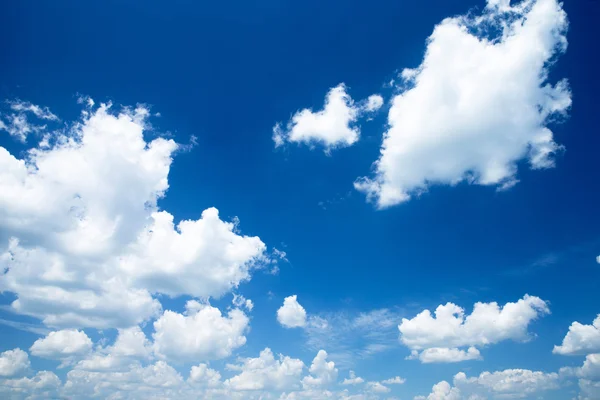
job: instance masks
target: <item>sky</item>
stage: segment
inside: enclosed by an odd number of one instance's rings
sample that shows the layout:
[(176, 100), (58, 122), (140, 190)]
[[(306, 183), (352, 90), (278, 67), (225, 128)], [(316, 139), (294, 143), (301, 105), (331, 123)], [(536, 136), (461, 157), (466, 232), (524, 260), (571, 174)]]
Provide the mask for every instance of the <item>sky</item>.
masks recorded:
[(0, 3), (0, 358), (0, 397), (10, 399), (411, 399), (415, 400), (548, 399), (600, 399), (600, 188), (597, 126), (600, 58), (593, 39), (600, 37), (598, 0), (428, 0), (204, 2), (151, 0), (37, 2), (25, 0)]

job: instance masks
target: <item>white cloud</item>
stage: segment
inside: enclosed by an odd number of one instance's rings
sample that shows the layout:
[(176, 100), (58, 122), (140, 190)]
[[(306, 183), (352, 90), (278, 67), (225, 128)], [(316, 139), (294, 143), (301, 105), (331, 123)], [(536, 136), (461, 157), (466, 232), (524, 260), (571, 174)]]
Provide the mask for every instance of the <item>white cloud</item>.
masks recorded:
[(30, 363), (27, 353), (19, 348), (14, 349), (5, 351), (0, 354), (0, 377), (9, 377), (20, 374), (25, 372), (29, 369)]
[(277, 319), (281, 325), (287, 328), (304, 327), (306, 324), (306, 312), (304, 308), (298, 303), (296, 294), (285, 298), (283, 304), (277, 311)]
[(114, 372), (110, 371), (91, 371), (79, 369), (74, 369), (68, 372), (67, 379), (62, 392), (67, 398), (81, 399), (93, 397), (100, 398), (124, 398), (128, 399), (167, 398), (182, 398), (181, 393), (184, 381), (177, 371), (162, 360), (144, 367), (137, 363), (130, 364), (125, 371)]
[(17, 379), (7, 379), (0, 381), (0, 394), (6, 394), (11, 399), (17, 399), (21, 398), (32, 399), (36, 399), (59, 398), (58, 393), (62, 383), (58, 377), (53, 372), (47, 371), (41, 371), (32, 377), (24, 377)]
[(59, 121), (58, 117), (50, 111), (48, 107), (41, 107), (32, 103), (18, 100), (9, 102), (11, 110), (18, 112), (29, 112), (34, 114), (37, 118), (46, 120), (55, 121)]
[(82, 331), (74, 330), (63, 330), (50, 332), (46, 337), (36, 340), (30, 348), (30, 353), (35, 356), (51, 359), (62, 360), (64, 365), (68, 364), (76, 359), (84, 356), (89, 353), (92, 349), (93, 344), (90, 338)]
[(387, 393), (391, 392), (391, 389), (385, 386), (379, 382), (368, 382), (367, 385), (367, 390), (371, 391), (371, 392), (383, 394), (383, 393)]
[(250, 299), (246, 299), (243, 295), (238, 295), (234, 293), (233, 296), (232, 302), (234, 306), (238, 308), (245, 307), (248, 311), (252, 311), (254, 307), (253, 303)]
[(476, 377), (467, 377), (465, 373), (461, 372), (455, 375), (453, 381), (453, 386), (444, 380), (434, 386), (431, 394), (427, 397), (420, 397), (421, 399), (434, 400), (457, 400), (462, 399), (477, 400), (491, 398), (495, 399), (518, 398), (533, 398), (540, 395), (545, 391), (559, 389), (561, 377), (556, 373), (548, 373), (519, 369), (508, 369), (503, 371), (485, 372)]
[(266, 347), (260, 354), (258, 358), (248, 358), (243, 360), (241, 365), (237, 366), (241, 373), (227, 380), (224, 385), (234, 390), (241, 391), (268, 390), (288, 390), (293, 389), (299, 386), (300, 377), (305, 366), (301, 360), (281, 355), (276, 359), (270, 349)]
[(426, 400), (461, 400), (460, 390), (452, 387), (449, 383), (445, 381), (441, 381), (433, 386), (432, 391), (427, 397), (419, 396), (415, 397), (415, 400), (419, 399)]
[(455, 348), (443, 348), (436, 347), (432, 348), (427, 348), (419, 353), (417, 350), (413, 350), (410, 357), (407, 359), (417, 359), (424, 363), (452, 363), (470, 360), (482, 360), (481, 355), (478, 349), (474, 347), (470, 347), (466, 350), (467, 351)]
[(580, 400), (590, 400), (598, 398), (600, 395), (600, 354), (589, 354), (581, 367), (573, 368), (567, 367), (560, 370), (561, 374), (568, 377), (574, 376), (579, 378), (579, 386), (581, 390)]
[(142, 107), (112, 112), (109, 104), (95, 107), (90, 102), (80, 121), (70, 124), (64, 130), (44, 134), (44, 144), (29, 150), (24, 158), (18, 159), (0, 146), (0, 191), (5, 194), (0, 200), (0, 226), (3, 232), (0, 245), (0, 266), (8, 272), (0, 276), (0, 291), (13, 292), (17, 298), (11, 305), (13, 311), (41, 319), (48, 326), (63, 328), (127, 328), (160, 316), (161, 304), (152, 294), (185, 295), (200, 297), (221, 296), (250, 278), (252, 270), (273, 262), (264, 254), (266, 247), (260, 238), (240, 235), (234, 224), (222, 221), (216, 208), (205, 209), (200, 219), (175, 222), (171, 214), (158, 208), (158, 200), (164, 196), (169, 186), (168, 177), (173, 155), (179, 147), (173, 140), (158, 137), (148, 142), (143, 135), (151, 128), (148, 122), (149, 111)]
[(600, 264), (600, 255), (596, 257), (596, 261), (599, 265)]
[(248, 327), (249, 321), (248, 317), (239, 309), (233, 309), (224, 317), (218, 309), (207, 304), (201, 304), (195, 301), (188, 301), (185, 314), (181, 314), (171, 311), (166, 311), (154, 324), (155, 333), (153, 333), (155, 353), (161, 357), (177, 360), (200, 361), (219, 359), (229, 356), (233, 351), (246, 343), (246, 338), (244, 334)]
[(355, 385), (359, 384), (364, 383), (364, 379), (360, 377), (356, 376), (355, 372), (351, 370), (349, 372), (349, 378), (343, 379), (345, 380), (341, 383), (344, 385)]
[(457, 357), (460, 362), (460, 358), (469, 359), (479, 358), (479, 352), (474, 348), (466, 352), (456, 351), (461, 347), (478, 347), (490, 345), (505, 340), (513, 340), (524, 341), (529, 338), (528, 327), (530, 323), (541, 316), (549, 313), (548, 304), (543, 300), (534, 296), (526, 295), (515, 303), (507, 303), (501, 308), (496, 302), (488, 303), (475, 303), (472, 314), (465, 316), (464, 309), (452, 303), (438, 306), (433, 317), (429, 310), (425, 310), (411, 319), (402, 318), (402, 323), (398, 326), (400, 333), (400, 341), (414, 351), (423, 351), (420, 356), (432, 363), (436, 359), (449, 361), (452, 356)]
[(593, 322), (592, 325), (584, 325), (578, 322), (573, 322), (569, 328), (567, 335), (563, 339), (562, 345), (553, 347), (553, 353), (562, 355), (587, 354), (596, 352), (600, 352), (600, 313)]
[(383, 105), (384, 101), (382, 96), (377, 94), (375, 94), (368, 97), (363, 107), (365, 111), (370, 112), (374, 112), (379, 110)]
[(387, 385), (394, 384), (403, 384), (407, 381), (405, 379), (400, 377), (401, 376), (398, 376), (382, 381), (383, 384), (389, 384)]
[(192, 366), (189, 377), (188, 382), (204, 385), (208, 387), (217, 387), (222, 384), (221, 380), (221, 376), (219, 372), (213, 369), (209, 368), (207, 364), (202, 363), (196, 366)]
[(7, 101), (12, 113), (4, 117), (8, 120), (8, 124), (1, 120), (0, 121), (0, 130), (6, 130), (9, 134), (22, 142), (26, 142), (27, 136), (31, 133), (37, 133), (42, 131), (47, 127), (44, 125), (32, 124), (27, 118), (27, 113), (31, 113), (39, 119), (50, 121), (59, 121), (58, 117), (52, 113), (50, 111), (47, 107), (41, 107), (28, 102), (24, 102), (19, 100)]
[(311, 375), (305, 377), (302, 382), (305, 388), (318, 387), (323, 387), (331, 384), (336, 381), (338, 372), (333, 361), (327, 361), (328, 353), (321, 349), (313, 360), (309, 370)]
[(377, 95), (370, 96), (364, 101), (364, 105), (357, 105), (348, 93), (346, 87), (343, 83), (330, 89), (326, 96), (324, 106), (322, 110), (314, 112), (310, 109), (304, 109), (295, 113), (284, 128), (279, 122), (273, 127), (273, 140), (277, 148), (287, 143), (302, 143), (310, 145), (317, 143), (321, 144), (327, 152), (335, 148), (347, 147), (352, 145), (360, 139), (360, 128), (355, 124), (364, 112), (375, 112), (384, 104), (381, 96)]
[(397, 347), (397, 338), (398, 334), (397, 325), (401, 318), (397, 310), (385, 309), (376, 309), (371, 311), (358, 313), (345, 311), (322, 313), (315, 315), (309, 315), (305, 329), (308, 338), (307, 343), (310, 348), (316, 351), (323, 348), (327, 349), (338, 365), (350, 368), (361, 359), (367, 358), (390, 349)]
[[(495, 185), (500, 188), (510, 187), (517, 182), (517, 162), (527, 158), (532, 169), (542, 169), (554, 166), (553, 155), (562, 148), (554, 142), (553, 133), (545, 126), (558, 114), (565, 114), (571, 104), (571, 95), (566, 80), (553, 86), (547, 82), (548, 72), (554, 58), (566, 50), (567, 17), (558, 0), (526, 0), (511, 7), (508, 1), (493, 0), (480, 17), (466, 16), (447, 18), (437, 25), (428, 40), (424, 60), (418, 68), (403, 70), (402, 77), (408, 88), (392, 99), (388, 119), (389, 128), (384, 136), (380, 157), (375, 164), (375, 178), (359, 178), (354, 185), (381, 209), (403, 202), (437, 184), (454, 185), (464, 181), (481, 185)], [(501, 33), (495, 37), (489, 37), (495, 30)]]

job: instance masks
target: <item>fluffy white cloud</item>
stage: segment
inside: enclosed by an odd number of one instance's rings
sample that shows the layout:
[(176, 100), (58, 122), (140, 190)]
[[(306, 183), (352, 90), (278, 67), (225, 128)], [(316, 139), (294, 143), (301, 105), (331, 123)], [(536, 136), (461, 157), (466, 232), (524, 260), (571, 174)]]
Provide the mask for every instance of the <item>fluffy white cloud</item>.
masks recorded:
[(533, 371), (522, 369), (508, 369), (508, 370), (493, 372), (483, 372), (477, 377), (468, 378), (464, 373), (458, 373), (454, 378), (454, 385), (460, 388), (463, 393), (471, 393), (475, 394), (519, 398), (523, 398), (548, 390), (557, 389), (559, 386), (560, 378), (557, 373), (546, 373), (539, 371)]
[(132, 364), (124, 371), (91, 371), (79, 369), (74, 369), (68, 372), (67, 379), (62, 391), (66, 397), (75, 399), (96, 398), (124, 398), (128, 399), (167, 398), (182, 398), (181, 393), (184, 381), (177, 371), (162, 360), (144, 367), (137, 363)]
[(479, 18), (471, 15), (447, 18), (437, 25), (428, 40), (424, 59), (418, 69), (404, 69), (402, 77), (407, 88), (392, 99), (388, 119), (389, 128), (384, 136), (380, 157), (375, 164), (375, 178), (359, 178), (354, 186), (382, 208), (403, 202), (437, 184), (455, 185), (462, 181), (482, 185), (496, 185), (500, 188), (508, 188), (517, 182), (517, 163), (526, 157), (532, 169), (542, 169), (554, 166), (553, 155), (562, 148), (554, 142), (552, 131), (545, 126), (556, 114), (566, 113), (571, 104), (571, 95), (567, 82), (563, 80), (553, 86), (547, 82), (551, 60), (566, 49), (567, 16), (558, 0), (525, 0), (511, 7), (508, 1), (492, 0)]
[(254, 309), (254, 305), (253, 303), (250, 299), (246, 299), (243, 295), (238, 295), (234, 293), (233, 296), (232, 302), (234, 306), (238, 308), (245, 307), (248, 311), (252, 311), (253, 307)]
[(74, 330), (63, 330), (50, 332), (46, 337), (36, 340), (30, 348), (30, 352), (32, 355), (44, 358), (62, 360), (65, 365), (77, 358), (82, 357), (91, 351), (93, 344), (90, 338), (82, 331)]
[(407, 381), (405, 379), (400, 377), (401, 376), (398, 376), (382, 381), (383, 384), (389, 384), (387, 385), (394, 384), (403, 384)]
[(490, 372), (483, 372), (479, 376), (469, 378), (462, 372), (455, 374), (452, 385), (445, 381), (440, 382), (434, 386), (431, 394), (427, 397), (418, 398), (430, 400), (456, 400), (463, 399), (476, 400), (490, 398), (496, 399), (507, 398), (531, 398), (535, 395), (540, 395), (546, 391), (560, 388), (560, 376), (556, 373), (548, 373), (519, 369), (509, 369), (504, 371)]
[(318, 143), (324, 146), (326, 153), (335, 148), (350, 146), (359, 140), (360, 130), (356, 123), (361, 115), (365, 112), (375, 112), (383, 105), (383, 98), (379, 95), (371, 95), (360, 105), (356, 104), (346, 90), (346, 86), (342, 83), (335, 87), (330, 89), (326, 96), (324, 106), (322, 110), (314, 112), (310, 109), (304, 109), (295, 113), (287, 124), (285, 128), (278, 122), (273, 129), (273, 139), (276, 148), (287, 143), (302, 143), (310, 145), (314, 143)]
[[(200, 219), (176, 222), (168, 211), (160, 211), (157, 203), (169, 187), (168, 177), (173, 155), (179, 147), (173, 140), (158, 137), (148, 142), (143, 135), (152, 129), (148, 122), (149, 111), (143, 107), (112, 112), (109, 104), (94, 108), (93, 102), (89, 102), (81, 120), (60, 131), (46, 132), (41, 143), (28, 151), (21, 160), (0, 146), (0, 191), (5, 194), (0, 200), (0, 268), (6, 272), (0, 276), (0, 291), (13, 292), (17, 298), (11, 305), (13, 311), (42, 319), (46, 325), (63, 328), (95, 327), (100, 329), (132, 327), (160, 315), (162, 306), (152, 294), (187, 295), (198, 297), (221, 296), (250, 278), (251, 270), (271, 262), (264, 253), (266, 248), (260, 238), (240, 235), (235, 223), (222, 222), (215, 207), (205, 210)], [(42, 118), (51, 119), (44, 109), (23, 103), (18, 107), (21, 112), (30, 112)]]
[(377, 94), (375, 94), (368, 97), (363, 107), (365, 111), (370, 112), (374, 112), (379, 110), (383, 105), (384, 101), (382, 96)]
[(47, 371), (41, 371), (32, 377), (24, 377), (17, 379), (7, 379), (0, 381), (0, 394), (5, 394), (10, 399), (18, 399), (22, 398), (29, 399), (38, 399), (59, 398), (58, 393), (62, 383), (58, 377), (53, 372)]
[(428, 348), (420, 352), (413, 350), (409, 359), (417, 359), (424, 363), (452, 363), (470, 360), (481, 360), (481, 355), (478, 349), (474, 347), (470, 347), (466, 350), (467, 351), (455, 348), (439, 348), (436, 347), (432, 348)]
[(248, 358), (243, 360), (242, 364), (238, 366), (234, 366), (234, 369), (239, 369), (241, 373), (227, 380), (224, 385), (234, 390), (241, 391), (268, 390), (289, 390), (298, 387), (300, 382), (300, 377), (305, 366), (301, 360), (297, 359), (293, 359), (287, 356), (279, 355), (279, 359), (276, 359), (270, 349), (266, 347), (260, 354), (258, 358)]
[(222, 384), (221, 380), (221, 376), (219, 372), (213, 369), (209, 368), (207, 364), (202, 363), (196, 366), (192, 366), (188, 380), (188, 382), (195, 384), (199, 384), (204, 385), (208, 387), (217, 387)]
[(579, 386), (581, 390), (580, 400), (591, 400), (600, 397), (600, 354), (588, 354), (582, 366), (575, 368), (568, 367), (560, 369), (560, 374), (567, 377), (579, 377)]
[(568, 332), (560, 346), (554, 346), (553, 353), (562, 355), (587, 354), (596, 352), (600, 352), (600, 313), (593, 322), (592, 325), (584, 325), (578, 322), (573, 322), (569, 328)]
[(304, 327), (306, 324), (306, 312), (304, 308), (298, 303), (296, 294), (285, 298), (283, 304), (277, 311), (277, 319), (281, 325), (287, 328)]
[(415, 400), (461, 400), (460, 390), (452, 387), (449, 383), (445, 381), (441, 381), (432, 387), (432, 391), (427, 397), (421, 396), (415, 397)]
[(355, 372), (351, 370), (349, 372), (349, 378), (343, 379), (345, 380), (341, 383), (344, 385), (355, 385), (359, 384), (364, 383), (364, 379), (360, 377), (356, 376)]
[(329, 385), (336, 381), (338, 372), (333, 361), (327, 361), (328, 353), (321, 349), (313, 360), (309, 370), (311, 375), (305, 377), (302, 382), (305, 388), (317, 387), (321, 387)]
[(0, 377), (9, 377), (20, 374), (25, 372), (29, 369), (30, 363), (27, 353), (19, 348), (14, 349), (5, 351), (0, 354)]
[(391, 389), (387, 387), (379, 382), (368, 382), (367, 385), (367, 390), (371, 391), (372, 392), (382, 394), (391, 392)]
[[(419, 357), (434, 363), (436, 358), (440, 361), (449, 362), (453, 356), (458, 357), (454, 361), (479, 358), (479, 353), (475, 347), (485, 346), (505, 340), (514, 340), (523, 341), (529, 339), (528, 326), (532, 321), (550, 312), (547, 303), (538, 297), (526, 295), (515, 303), (507, 303), (501, 307), (495, 302), (489, 303), (475, 303), (472, 314), (465, 316), (464, 309), (452, 303), (438, 306), (433, 317), (429, 310), (425, 310), (411, 319), (402, 318), (402, 323), (398, 326), (400, 333), (400, 341), (414, 351), (423, 351)], [(456, 350), (465, 346), (474, 347), (466, 352)]]
[(230, 356), (232, 351), (247, 343), (244, 334), (248, 327), (249, 321), (248, 317), (239, 309), (233, 309), (224, 317), (218, 309), (207, 304), (202, 304), (195, 301), (189, 301), (186, 305), (186, 313), (182, 314), (171, 311), (165, 311), (161, 317), (154, 322), (154, 351), (160, 357), (178, 360), (201, 361), (218, 359)]

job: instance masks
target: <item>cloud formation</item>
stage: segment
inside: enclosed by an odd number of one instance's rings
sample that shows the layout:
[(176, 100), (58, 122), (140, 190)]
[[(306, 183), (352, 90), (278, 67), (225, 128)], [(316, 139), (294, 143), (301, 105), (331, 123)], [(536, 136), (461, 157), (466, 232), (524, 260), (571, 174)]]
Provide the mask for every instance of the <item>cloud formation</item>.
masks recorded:
[[(488, 303), (475, 303), (471, 314), (465, 315), (464, 309), (452, 303), (438, 306), (433, 314), (428, 310), (424, 310), (412, 319), (403, 318), (399, 327), (401, 343), (413, 351), (411, 358), (417, 358), (423, 362), (454, 362), (467, 360), (480, 359), (480, 354), (477, 348), (497, 343), (506, 340), (526, 341), (529, 337), (528, 326), (533, 320), (550, 313), (547, 303), (538, 297), (526, 295), (515, 303), (507, 303), (501, 307), (496, 302)], [(469, 347), (466, 351), (458, 349), (462, 347)]]
[(360, 129), (356, 124), (361, 115), (379, 110), (383, 104), (383, 98), (379, 95), (372, 95), (360, 104), (356, 104), (347, 92), (347, 88), (343, 83), (330, 89), (325, 98), (323, 109), (315, 112), (310, 109), (304, 109), (295, 113), (285, 127), (279, 122), (273, 127), (273, 140), (276, 148), (288, 143), (319, 144), (323, 146), (326, 152), (330, 152), (332, 149), (351, 146), (359, 140), (360, 134)]
[(517, 163), (526, 158), (532, 170), (554, 167), (554, 155), (562, 149), (554, 140), (552, 131), (546, 126), (557, 116), (564, 115), (571, 105), (571, 95), (567, 81), (563, 80), (553, 85), (547, 82), (552, 60), (566, 50), (567, 16), (558, 0), (526, 0), (511, 6), (509, 1), (489, 1), (481, 16), (462, 16), (447, 18), (437, 25), (428, 40), (425, 55), (421, 65), (414, 69), (403, 69), (401, 76), (407, 89), (392, 98), (388, 118), (389, 129), (385, 132), (380, 155), (374, 166), (375, 176), (359, 178), (354, 185), (380, 208), (393, 206), (425, 191), (432, 185), (455, 185), (464, 181), (472, 184), (492, 185), (503, 190), (517, 183)]

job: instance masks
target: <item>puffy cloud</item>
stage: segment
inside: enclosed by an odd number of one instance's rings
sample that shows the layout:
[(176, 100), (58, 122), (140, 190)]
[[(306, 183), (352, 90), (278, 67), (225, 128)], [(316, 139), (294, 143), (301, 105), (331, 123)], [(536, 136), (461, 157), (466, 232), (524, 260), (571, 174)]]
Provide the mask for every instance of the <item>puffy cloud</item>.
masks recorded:
[(7, 379), (0, 381), (0, 394), (6, 394), (8, 398), (14, 399), (23, 398), (29, 399), (46, 398), (59, 398), (58, 393), (62, 383), (58, 377), (53, 372), (47, 371), (41, 371), (32, 377), (24, 377), (17, 379)]
[(283, 304), (277, 311), (277, 319), (281, 325), (287, 328), (304, 327), (306, 324), (306, 312), (304, 308), (298, 303), (297, 299), (297, 295), (293, 295), (285, 298)]
[(413, 350), (409, 359), (418, 359), (423, 363), (452, 363), (470, 360), (481, 360), (481, 356), (479, 350), (474, 347), (470, 347), (466, 350), (467, 351), (455, 348), (428, 348), (419, 353), (417, 350)]
[(597, 398), (600, 394), (600, 354), (588, 354), (582, 366), (575, 368), (568, 367), (560, 369), (560, 374), (567, 377), (571, 377), (574, 376), (579, 378), (579, 386), (581, 390), (580, 400), (593, 399)]
[(464, 373), (458, 373), (454, 378), (454, 385), (460, 388), (462, 392), (478, 394), (518, 398), (524, 398), (547, 390), (558, 389), (560, 378), (557, 373), (546, 373), (539, 371), (533, 371), (522, 369), (508, 369), (508, 370), (493, 372), (483, 372), (477, 377), (468, 378)]
[(243, 360), (241, 365), (233, 367), (241, 371), (241, 373), (229, 379), (225, 383), (226, 386), (234, 390), (241, 391), (266, 390), (289, 390), (298, 387), (300, 381), (300, 377), (305, 366), (301, 360), (297, 359), (293, 359), (287, 356), (279, 355), (279, 359), (276, 359), (270, 349), (266, 347), (260, 354), (258, 358), (248, 358)]
[(437, 184), (455, 185), (463, 181), (480, 185), (495, 185), (503, 190), (517, 183), (517, 163), (526, 157), (532, 169), (542, 169), (554, 166), (553, 155), (561, 149), (547, 125), (556, 115), (565, 114), (571, 105), (571, 95), (566, 79), (554, 85), (547, 83), (551, 60), (566, 50), (567, 16), (558, 0), (525, 0), (513, 6), (506, 0), (489, 1), (481, 16), (462, 16), (447, 18), (437, 25), (427, 41), (427, 48), (421, 65), (415, 69), (406, 69), (401, 73), (406, 89), (392, 99), (388, 119), (389, 128), (384, 136), (379, 159), (375, 162), (375, 177), (359, 178), (354, 185), (381, 208), (401, 203)]
[(320, 350), (315, 358), (314, 358), (309, 370), (311, 375), (305, 377), (302, 382), (305, 388), (320, 387), (329, 385), (336, 381), (338, 372), (333, 361), (327, 361), (328, 354), (325, 350)]
[(386, 393), (388, 393), (392, 390), (379, 382), (368, 382), (367, 385), (367, 390), (371, 391), (372, 392), (381, 394)]
[(20, 374), (25, 372), (29, 369), (30, 363), (27, 353), (19, 348), (14, 349), (5, 351), (0, 354), (0, 377), (9, 377)]
[(405, 379), (398, 376), (382, 381), (383, 384), (389, 384), (387, 385), (394, 384), (403, 384), (407, 381)]
[(432, 391), (427, 397), (419, 396), (415, 397), (415, 400), (460, 400), (461, 398), (460, 390), (452, 387), (449, 383), (445, 381), (441, 381), (433, 386)]
[[(495, 302), (489, 303), (475, 303), (472, 314), (465, 316), (464, 309), (452, 303), (438, 306), (433, 317), (429, 310), (425, 310), (411, 319), (402, 318), (402, 323), (398, 326), (400, 333), (400, 341), (414, 351), (423, 351), (418, 357), (424, 362), (435, 362), (465, 359), (474, 359), (479, 358), (479, 353), (475, 346), (486, 346), (505, 340), (516, 340), (523, 341), (529, 339), (528, 326), (532, 321), (550, 312), (547, 303), (538, 297), (526, 295), (515, 303), (507, 303), (501, 307)], [(474, 347), (466, 352), (457, 349), (465, 346)]]
[(204, 385), (208, 387), (217, 387), (221, 385), (221, 376), (219, 372), (213, 369), (209, 368), (207, 364), (202, 363), (196, 366), (192, 366), (188, 380), (188, 382), (195, 384), (199, 384)]
[(592, 325), (584, 325), (578, 322), (573, 322), (569, 328), (568, 332), (560, 346), (554, 346), (553, 353), (563, 355), (586, 354), (597, 352), (600, 352), (600, 313), (593, 322)]
[(255, 307), (252, 301), (253, 300), (247, 299), (242, 295), (238, 295), (234, 293), (232, 302), (234, 306), (238, 308), (244, 307), (249, 311), (253, 311), (251, 310)]
[(370, 112), (374, 112), (379, 110), (383, 105), (384, 101), (382, 96), (377, 94), (375, 94), (368, 97), (363, 107), (365, 111)]
[(244, 333), (247, 329), (249, 322), (248, 318), (240, 309), (233, 309), (224, 317), (218, 309), (207, 304), (202, 304), (195, 301), (188, 301), (185, 314), (181, 314), (171, 311), (165, 311), (161, 317), (154, 322), (154, 352), (161, 357), (178, 360), (201, 361), (219, 359), (229, 356), (233, 351), (246, 343)]
[(314, 143), (318, 143), (324, 146), (326, 153), (335, 148), (350, 146), (359, 140), (360, 128), (355, 125), (362, 113), (376, 111), (383, 105), (383, 98), (379, 95), (371, 95), (364, 101), (364, 105), (357, 105), (346, 91), (346, 87), (343, 83), (330, 89), (326, 96), (324, 106), (322, 110), (314, 112), (310, 109), (304, 109), (295, 113), (285, 128), (278, 122), (273, 129), (273, 140), (277, 148), (287, 143), (302, 143), (310, 145)]
[(97, 398), (122, 398), (133, 399), (156, 398), (181, 398), (184, 380), (175, 369), (162, 360), (144, 367), (137, 363), (132, 364), (124, 371), (91, 371), (79, 369), (74, 369), (68, 372), (66, 382), (63, 389), (64, 395), (72, 399)]
[[(0, 199), (0, 226), (3, 232), (0, 245), (0, 267), (5, 273), (0, 276), (0, 291), (12, 292), (18, 298), (10, 305), (15, 312), (39, 318), (48, 326), (63, 328), (127, 328), (159, 316), (162, 310), (154, 294), (185, 295), (200, 297), (221, 296), (249, 279), (252, 270), (273, 262), (264, 254), (266, 247), (259, 238), (239, 234), (235, 223), (222, 222), (215, 207), (205, 210), (200, 219), (175, 222), (172, 214), (158, 209), (158, 200), (164, 196), (169, 186), (168, 177), (173, 156), (179, 147), (173, 140), (159, 137), (149, 141), (143, 135), (152, 129), (148, 122), (149, 111), (143, 107), (112, 112), (110, 105), (95, 106), (89, 101), (80, 121), (68, 124), (68, 128), (46, 134), (39, 146), (30, 149), (21, 160), (0, 146), (0, 192), (7, 194)], [(50, 118), (43, 109), (22, 103), (19, 109)]]
[(560, 376), (556, 373), (548, 373), (519, 369), (508, 369), (503, 371), (489, 372), (483, 372), (479, 376), (469, 378), (462, 372), (455, 375), (453, 381), (453, 386), (444, 380), (434, 386), (431, 395), (419, 398), (430, 400), (454, 400), (463, 399), (476, 400), (490, 398), (531, 398), (535, 395), (539, 395), (546, 391), (560, 388)]
[(600, 255), (596, 257), (596, 261), (599, 265), (600, 264)]
[(132, 254), (123, 258), (120, 264), (121, 269), (139, 285), (155, 293), (163, 293), (173, 296), (188, 294), (197, 297), (219, 297), (250, 278), (250, 270), (262, 257), (266, 247), (259, 238), (238, 235), (235, 231), (235, 224), (222, 221), (216, 208), (210, 208), (203, 211), (200, 219), (181, 221), (175, 229), (172, 215), (164, 211), (152, 213), (152, 224), (139, 236), (136, 244), (132, 246)]
[(67, 364), (77, 358), (84, 356), (92, 350), (92, 340), (82, 331), (74, 330), (63, 330), (50, 332), (46, 337), (36, 340), (29, 350), (32, 355), (44, 358), (62, 360), (63, 364)]
[(343, 379), (345, 380), (341, 383), (344, 385), (355, 385), (359, 384), (364, 383), (364, 379), (360, 377), (356, 376), (355, 372), (351, 370), (349, 372), (349, 378)]

